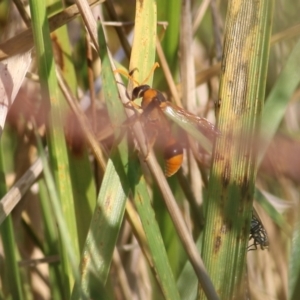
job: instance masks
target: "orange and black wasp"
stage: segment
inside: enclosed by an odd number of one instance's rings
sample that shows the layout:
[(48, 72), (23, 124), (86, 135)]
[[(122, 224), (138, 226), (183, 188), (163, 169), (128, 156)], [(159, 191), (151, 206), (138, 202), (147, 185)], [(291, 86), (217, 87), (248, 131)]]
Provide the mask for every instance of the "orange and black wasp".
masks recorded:
[[(150, 87), (149, 85), (139, 85), (133, 89), (132, 93), (131, 102), (132, 106), (142, 109), (142, 121), (147, 135), (150, 141), (150, 146), (152, 146), (155, 141), (159, 141), (159, 145), (162, 149), (165, 162), (165, 174), (168, 178), (173, 175), (178, 171), (182, 164), (183, 158), (183, 144), (176, 138), (172, 132), (170, 123), (166, 116), (174, 117), (182, 120), (184, 124), (188, 123), (192, 123), (195, 128), (208, 138), (212, 138), (219, 134), (219, 133), (212, 124), (205, 119), (190, 113), (166, 100), (163, 94), (159, 91)], [(142, 98), (141, 106), (140, 107), (133, 102), (136, 98)]]
[(255, 209), (253, 207), (252, 216), (250, 227), (250, 231), (249, 240), (253, 239), (253, 244), (248, 247), (248, 251), (255, 250), (257, 249), (257, 246), (260, 246), (262, 250), (266, 249), (269, 245), (269, 242), (267, 233)]

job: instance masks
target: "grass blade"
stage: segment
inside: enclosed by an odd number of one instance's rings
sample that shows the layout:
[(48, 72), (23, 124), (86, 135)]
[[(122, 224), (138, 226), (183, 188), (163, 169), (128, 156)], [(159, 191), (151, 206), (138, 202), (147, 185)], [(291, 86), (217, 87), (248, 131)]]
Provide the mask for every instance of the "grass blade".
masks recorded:
[(297, 66), (300, 65), (300, 58), (299, 54), (300, 50), (300, 39), (291, 52), (287, 61), (276, 82), (266, 100), (266, 103), (263, 110), (261, 126), (263, 141), (262, 145), (260, 146), (260, 150), (259, 163), (264, 155), (282, 120), (290, 99), (297, 86), (299, 85), (300, 79), (300, 75)]
[[(11, 216), (12, 215), (7, 215), (11, 212), (5, 212), (5, 216), (8, 216), (3, 222), (0, 226), (0, 230), (1, 236), (5, 258), (4, 262), (5, 278), (2, 289), (4, 290), (7, 289), (6, 292), (11, 295), (12, 299), (24, 299), (23, 296), (22, 284), (20, 270), (17, 261), (18, 254), (17, 250), (17, 246), (15, 242), (15, 237), (13, 228), (13, 224)], [(3, 151), (1, 148), (0, 153), (0, 191), (1, 195), (5, 195), (6, 190), (3, 161)], [(3, 199), (0, 203), (1, 209), (2, 211)]]
[[(55, 65), (53, 57), (50, 35), (47, 18), (45, 2), (38, 0), (31, 0), (30, 5), (32, 20), (32, 27), (39, 69), (39, 74), (43, 96), (46, 106), (51, 108), (48, 118), (48, 127), (47, 136), (49, 147), (50, 160), (54, 171), (54, 176), (59, 193), (59, 197), (63, 202), (62, 206), (68, 227), (68, 230), (71, 235), (71, 241), (76, 256), (79, 257), (79, 250), (78, 239), (72, 190), (70, 178), (69, 167), (67, 152), (63, 129), (63, 117), (64, 107), (60, 100), (58, 87), (55, 70)], [(64, 280), (64, 284), (69, 287), (69, 292), (66, 296), (68, 296), (74, 283), (72, 268), (66, 250), (63, 248), (61, 253), (62, 257), (61, 262), (63, 266), (65, 275)]]
[[(129, 186), (126, 174), (128, 173), (128, 151), (126, 142), (122, 141), (112, 152), (108, 161), (101, 187), (98, 197), (95, 211), (93, 216), (83, 252), (81, 270), (83, 274), (80, 287), (87, 295), (92, 296), (97, 289), (99, 283), (104, 288), (106, 283), (115, 245), (123, 218), (125, 210), (125, 204), (129, 191)], [(114, 77), (106, 50), (106, 44), (101, 26), (100, 24), (99, 29), (99, 43), (101, 51), (103, 88), (107, 101), (108, 109), (112, 119), (116, 121), (115, 125), (120, 127), (125, 117), (124, 111), (122, 105), (117, 105), (118, 97), (118, 93)], [(79, 287), (76, 286), (71, 297), (75, 299), (79, 298)]]
[[(71, 235), (68, 231), (67, 225), (65, 221), (64, 213), (62, 207), (61, 201), (58, 194), (55, 183), (48, 164), (45, 151), (44, 151), (40, 137), (36, 134), (39, 153), (42, 161), (43, 166), (43, 170), (46, 183), (50, 197), (53, 211), (56, 218), (61, 239), (64, 248), (68, 256), (70, 267), (71, 267), (72, 277), (78, 282), (80, 277), (78, 270), (78, 265), (77, 261), (76, 254), (73, 247), (73, 243), (71, 240)], [(65, 292), (68, 292), (68, 289), (64, 289)], [(70, 276), (71, 274), (67, 274)]]
[[(272, 19), (272, 13), (273, 1), (241, 2), (233, 0), (229, 2), (225, 29), (224, 48), (222, 67), (223, 71), (220, 84), (218, 110), (218, 128), (222, 134), (216, 141), (210, 178), (208, 196), (206, 200), (206, 222), (203, 239), (203, 258), (221, 299), (239, 298), (244, 296), (243, 277), (244, 273), (254, 193), (254, 187), (256, 172), (255, 152), (252, 143), (256, 136), (256, 128), (258, 128), (263, 104)], [(200, 291), (200, 299), (205, 297)]]

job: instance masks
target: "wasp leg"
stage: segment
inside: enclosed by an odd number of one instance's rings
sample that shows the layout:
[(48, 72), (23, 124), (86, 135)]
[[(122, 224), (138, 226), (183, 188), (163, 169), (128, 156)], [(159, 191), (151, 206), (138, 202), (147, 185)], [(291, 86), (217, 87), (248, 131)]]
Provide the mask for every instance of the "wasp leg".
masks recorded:
[(150, 71), (148, 75), (143, 81), (140, 85), (142, 85), (146, 83), (149, 79), (152, 74), (155, 70), (155, 69), (159, 68), (159, 63), (157, 62), (155, 62)]
[(155, 62), (146, 78), (145, 78), (141, 84), (138, 85), (142, 85), (146, 83), (149, 79), (152, 74), (153, 72), (154, 74), (155, 69), (161, 66), (159, 64), (158, 62)]
[(133, 82), (138, 86), (142, 85), (143, 84), (148, 81), (150, 77), (155, 70), (156, 68), (160, 67), (159, 63), (157, 62), (155, 62), (146, 78), (145, 78), (141, 84), (136, 80), (132, 76), (134, 72), (138, 70), (137, 68), (134, 68), (132, 71), (128, 72), (122, 69), (117, 69), (113, 72), (115, 73), (118, 73), (123, 75), (125, 76)]
[(133, 101), (129, 101), (125, 103), (123, 103), (124, 107), (132, 110), (137, 110), (141, 109), (141, 106), (140, 106)]
[(248, 252), (251, 251), (257, 250), (258, 248), (257, 249), (257, 244), (255, 243), (252, 244), (247, 247)]
[(130, 76), (134, 76), (133, 75), (135, 71), (139, 71), (139, 69), (137, 68), (132, 69), (129, 73)]
[[(140, 85), (139, 82), (132, 77), (133, 72), (128, 73), (127, 71), (121, 69), (117, 69), (113, 71), (115, 72), (113, 73), (118, 73), (123, 75), (129, 79), (137, 85), (139, 86)], [(136, 70), (135, 68), (133, 71)]]

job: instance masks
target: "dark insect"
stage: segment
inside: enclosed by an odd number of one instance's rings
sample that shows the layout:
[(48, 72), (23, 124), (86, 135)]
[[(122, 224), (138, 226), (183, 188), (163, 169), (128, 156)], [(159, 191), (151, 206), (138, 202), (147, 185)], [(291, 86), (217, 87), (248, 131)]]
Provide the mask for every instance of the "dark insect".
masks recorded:
[(267, 248), (269, 246), (269, 242), (267, 233), (255, 209), (253, 209), (252, 213), (252, 217), (251, 221), (250, 230), (249, 240), (253, 240), (253, 245), (252, 243), (249, 247), (248, 245), (248, 251), (255, 250), (257, 250), (258, 246), (263, 250)]

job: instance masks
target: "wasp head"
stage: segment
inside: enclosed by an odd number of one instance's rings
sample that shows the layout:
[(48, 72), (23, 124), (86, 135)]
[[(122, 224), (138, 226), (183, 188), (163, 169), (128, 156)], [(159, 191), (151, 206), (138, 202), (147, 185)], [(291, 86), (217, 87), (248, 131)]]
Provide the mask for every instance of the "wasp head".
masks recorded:
[(143, 97), (145, 92), (150, 89), (151, 89), (149, 85), (141, 85), (136, 87), (135, 87), (132, 92), (132, 100), (134, 100), (138, 98)]

